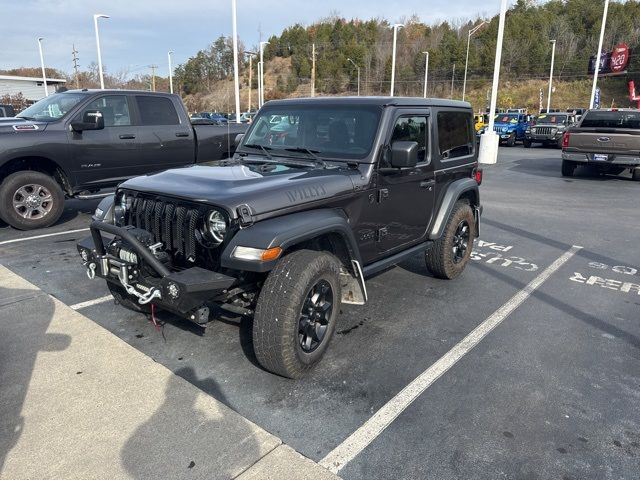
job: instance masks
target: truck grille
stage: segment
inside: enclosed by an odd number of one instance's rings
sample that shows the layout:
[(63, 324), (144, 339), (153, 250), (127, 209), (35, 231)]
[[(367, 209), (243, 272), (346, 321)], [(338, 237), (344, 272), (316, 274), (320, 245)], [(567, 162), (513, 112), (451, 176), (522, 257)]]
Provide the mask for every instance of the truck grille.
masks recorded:
[(502, 129), (503, 127), (494, 126), (494, 131), (497, 133), (502, 133)]
[(535, 127), (535, 134), (542, 135), (551, 135), (552, 133), (552, 128), (554, 127)]
[(202, 217), (198, 209), (184, 206), (178, 206), (171, 202), (144, 198), (135, 196), (125, 219), (126, 224), (143, 229), (152, 234), (156, 243), (161, 242), (168, 253), (182, 258), (194, 263), (196, 259), (196, 232), (198, 224)]

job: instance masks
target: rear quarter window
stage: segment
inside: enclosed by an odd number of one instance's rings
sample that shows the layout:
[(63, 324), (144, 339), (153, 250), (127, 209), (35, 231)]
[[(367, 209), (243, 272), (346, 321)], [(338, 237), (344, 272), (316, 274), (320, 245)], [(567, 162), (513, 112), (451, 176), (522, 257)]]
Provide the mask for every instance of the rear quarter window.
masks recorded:
[(443, 159), (450, 159), (464, 156), (471, 155), (474, 147), (473, 118), (471, 114), (466, 112), (444, 111), (437, 112), (438, 146), (440, 154)]
[(152, 96), (136, 96), (136, 100), (141, 119), (142, 125), (178, 125), (180, 121), (173, 103), (169, 98)]

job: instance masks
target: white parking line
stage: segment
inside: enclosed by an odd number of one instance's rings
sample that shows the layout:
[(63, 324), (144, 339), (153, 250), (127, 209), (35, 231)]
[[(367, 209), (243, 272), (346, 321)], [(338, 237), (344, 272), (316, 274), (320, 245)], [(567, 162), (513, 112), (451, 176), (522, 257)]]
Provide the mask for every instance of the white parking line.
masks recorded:
[(62, 232), (52, 233), (34, 236), (3, 241), (0, 241), (0, 246), (4, 245), (32, 240), (62, 235), (75, 233), (84, 232), (89, 230), (89, 228), (82, 228), (84, 229), (70, 230)]
[(574, 246), (555, 261), (508, 301), (485, 320), (461, 341), (408, 385), (379, 410), (366, 422), (318, 463), (335, 474), (361, 452), (377, 437), (411, 404), (431, 385), (453, 366), (516, 309), (555, 272), (578, 252), (582, 247)]
[(107, 302), (114, 299), (112, 295), (106, 295), (108, 296), (101, 297), (96, 299), (83, 302), (68, 306), (72, 309), (77, 310), (89, 307), (95, 305)]

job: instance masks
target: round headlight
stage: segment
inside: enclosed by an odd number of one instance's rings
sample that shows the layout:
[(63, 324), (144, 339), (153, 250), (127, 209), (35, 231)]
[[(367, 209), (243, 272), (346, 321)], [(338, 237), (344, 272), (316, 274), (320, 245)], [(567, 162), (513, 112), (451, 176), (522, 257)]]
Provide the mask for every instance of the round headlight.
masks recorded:
[(216, 210), (212, 210), (207, 216), (206, 223), (206, 231), (209, 237), (218, 244), (222, 242), (227, 229), (227, 225), (226, 220), (224, 216), (220, 211)]

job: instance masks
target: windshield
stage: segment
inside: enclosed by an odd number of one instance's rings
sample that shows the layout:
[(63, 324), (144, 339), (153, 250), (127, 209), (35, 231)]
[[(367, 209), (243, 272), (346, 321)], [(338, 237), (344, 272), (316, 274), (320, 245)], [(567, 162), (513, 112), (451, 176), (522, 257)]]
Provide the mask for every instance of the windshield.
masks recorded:
[(537, 117), (537, 123), (551, 124), (566, 125), (567, 121), (567, 115), (541, 115)]
[(18, 117), (23, 118), (47, 122), (55, 121), (63, 117), (81, 101), (87, 96), (77, 93), (57, 93), (49, 96), (37, 102), (20, 113)]
[[(310, 156), (314, 154), (319, 157), (343, 159), (364, 159), (371, 150), (379, 122), (382, 109), (378, 106), (360, 105), (341, 106), (337, 105), (292, 105), (282, 106), (266, 107), (257, 114), (248, 133), (244, 138), (240, 149), (259, 146), (266, 148), (273, 155), (292, 156), (292, 150), (299, 154), (307, 151)], [(255, 154), (255, 148), (250, 151)]]
[(636, 129), (640, 129), (640, 112), (630, 111), (588, 111), (585, 115), (581, 124), (580, 127), (595, 128), (615, 128)]
[(495, 116), (494, 122), (497, 123), (518, 123), (518, 114), (500, 114)]

